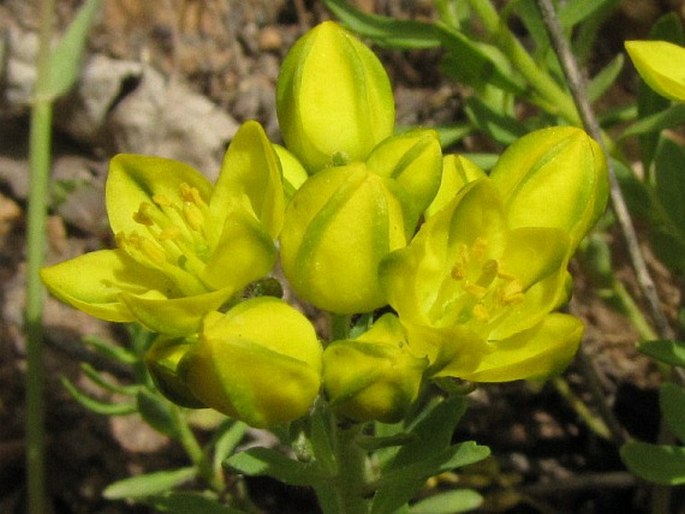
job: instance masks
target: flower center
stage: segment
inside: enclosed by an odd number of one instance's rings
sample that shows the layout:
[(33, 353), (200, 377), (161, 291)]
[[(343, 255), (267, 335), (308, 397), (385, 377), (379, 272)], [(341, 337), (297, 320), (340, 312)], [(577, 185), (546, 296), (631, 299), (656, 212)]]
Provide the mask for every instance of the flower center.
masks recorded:
[(470, 247), (463, 243), (459, 248), (456, 259), (450, 274), (451, 278), (459, 285), (460, 291), (450, 309), (455, 312), (457, 322), (462, 323), (473, 321), (484, 328), (492, 329), (494, 323), (507, 313), (511, 307), (522, 302), (524, 298), (524, 292), (521, 282), (514, 276), (506, 272), (502, 267), (501, 262), (496, 259), (489, 257), (488, 244), (486, 238), (477, 238)]
[(117, 234), (117, 244), (140, 263), (155, 268), (171, 277), (185, 294), (198, 294), (208, 290), (199, 277), (210, 254), (210, 249), (205, 232), (206, 222), (209, 216), (207, 205), (196, 188), (184, 183), (180, 183), (178, 199), (173, 200), (162, 194), (152, 195), (152, 202), (142, 202), (132, 219), (144, 229), (144, 233)]

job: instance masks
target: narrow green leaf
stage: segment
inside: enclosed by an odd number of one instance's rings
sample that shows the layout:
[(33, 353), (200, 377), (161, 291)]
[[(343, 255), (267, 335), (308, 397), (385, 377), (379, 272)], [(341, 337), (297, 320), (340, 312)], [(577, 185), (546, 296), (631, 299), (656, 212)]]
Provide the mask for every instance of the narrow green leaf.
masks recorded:
[(621, 54), (619, 54), (597, 74), (592, 79), (588, 85), (588, 96), (591, 102), (594, 102), (603, 96), (615, 82), (623, 68), (625, 57)]
[(655, 167), (656, 195), (665, 210), (673, 222), (674, 227), (678, 229), (681, 234), (685, 231), (685, 173), (683, 173), (683, 163), (685, 163), (685, 148), (667, 138), (662, 138), (658, 147), (655, 159)]
[(638, 348), (640, 352), (662, 363), (680, 367), (685, 367), (685, 341), (659, 340), (641, 342)]
[(621, 458), (628, 469), (637, 476), (654, 483), (673, 486), (685, 484), (685, 448), (666, 445), (658, 445), (640, 442), (629, 442), (622, 447), (620, 451)]
[(572, 28), (576, 25), (588, 19), (599, 11), (612, 4), (617, 4), (619, 0), (574, 0), (572, 1), (563, 3), (558, 14), (560, 22), (563, 28), (568, 30)]
[(512, 93), (522, 95), (527, 91), (524, 83), (508, 65), (509, 61), (497, 48), (490, 45), (475, 42), (464, 34), (439, 23), (436, 26), (443, 46), (446, 52), (440, 67), (443, 72), (452, 78), (481, 90), (486, 84), (490, 84)]
[(363, 436), (359, 438), (357, 442), (359, 446), (368, 451), (373, 451), (385, 448), (402, 446), (414, 440), (415, 436), (410, 433), (399, 433), (394, 435), (385, 437), (371, 436)]
[(480, 130), (496, 141), (504, 145), (509, 145), (527, 133), (525, 127), (512, 118), (504, 115), (492, 109), (475, 96), (468, 99), (465, 104), (465, 112), (473, 124)]
[(159, 512), (173, 514), (248, 514), (244, 511), (229, 507), (221, 503), (216, 496), (197, 492), (173, 492), (163, 495), (147, 498), (145, 502), (152, 506)]
[(379, 487), (372, 504), (372, 514), (391, 514), (402, 505), (411, 500), (427, 479), (440, 473), (477, 462), (487, 457), (491, 453), (488, 447), (478, 445), (474, 442), (470, 441), (453, 446), (436, 455), (409, 463), (400, 468), (395, 467), (383, 472), (378, 482)]
[(440, 472), (453, 470), (453, 469), (466, 466), (480, 461), (486, 458), (490, 455), (490, 450), (487, 446), (479, 445), (473, 441), (467, 441), (451, 446), (443, 455), (444, 462), (440, 466)]
[(139, 392), (141, 386), (137, 385), (124, 385), (118, 384), (108, 379), (106, 379), (102, 373), (89, 364), (83, 363), (81, 365), (81, 369), (86, 376), (94, 383), (103, 389), (110, 392), (124, 395), (133, 396)]
[(111, 403), (98, 400), (87, 395), (82, 392), (70, 381), (65, 377), (61, 377), (61, 381), (63, 385), (74, 399), (87, 409), (98, 414), (106, 416), (114, 416), (129, 415), (136, 412), (136, 408), (135, 404), (129, 403)]
[(80, 69), (88, 34), (92, 23), (100, 7), (102, 0), (87, 0), (79, 10), (75, 18), (69, 26), (66, 33), (53, 50), (50, 57), (50, 65), (48, 79), (45, 86), (37, 85), (37, 92), (41, 95), (46, 95), (54, 99), (66, 93), (77, 79)]
[(179, 435), (178, 423), (172, 409), (178, 407), (172, 407), (169, 401), (158, 396), (147, 390), (142, 389), (136, 397), (138, 410), (145, 421), (153, 428), (159, 432), (173, 439), (177, 439)]
[(642, 135), (652, 133), (657, 133), (664, 129), (681, 126), (685, 123), (685, 104), (675, 104), (663, 110), (650, 115), (641, 117), (638, 121), (628, 127), (621, 136), (621, 139), (638, 135)]
[(469, 135), (474, 132), (474, 127), (469, 123), (459, 123), (451, 125), (436, 127), (442, 148), (445, 149), (450, 147), (462, 140)]
[(401, 20), (384, 16), (368, 14), (357, 9), (344, 0), (323, 0), (323, 2), (334, 15), (349, 29), (363, 36), (368, 37), (381, 46), (408, 49), (424, 49), (438, 47), (441, 43), (435, 32), (434, 25), (412, 20)]
[(543, 52), (547, 52), (551, 51), (552, 46), (550, 42), (549, 37), (535, 0), (520, 0), (513, 3), (513, 10), (520, 19), (535, 43), (535, 48)]
[(243, 439), (248, 428), (246, 424), (237, 420), (227, 420), (217, 432), (216, 437), (216, 441), (214, 444), (214, 469), (221, 469), (221, 463), (232, 454), (237, 446)]
[(91, 347), (104, 356), (124, 364), (131, 365), (136, 363), (138, 359), (134, 353), (127, 349), (107, 341), (96, 336), (87, 336), (83, 338), (83, 343)]
[(673, 383), (667, 382), (660, 387), (660, 407), (665, 421), (672, 433), (682, 441), (685, 442), (685, 389), (682, 387)]
[(429, 497), (411, 506), (410, 510), (410, 514), (454, 514), (471, 511), (481, 506), (483, 502), (483, 498), (480, 494), (473, 490), (467, 489), (458, 489), (460, 490), (449, 491)]
[(302, 486), (311, 486), (327, 478), (319, 470), (318, 465), (311, 463), (304, 463), (291, 459), (276, 451), (268, 448), (256, 447), (229, 457), (223, 464), (237, 471), (252, 476), (269, 476), (289, 485)]
[(108, 499), (112, 500), (132, 498), (142, 498), (165, 493), (174, 488), (192, 479), (196, 476), (196, 469), (192, 466), (178, 469), (154, 472), (126, 478), (111, 484), (103, 490), (103, 496)]

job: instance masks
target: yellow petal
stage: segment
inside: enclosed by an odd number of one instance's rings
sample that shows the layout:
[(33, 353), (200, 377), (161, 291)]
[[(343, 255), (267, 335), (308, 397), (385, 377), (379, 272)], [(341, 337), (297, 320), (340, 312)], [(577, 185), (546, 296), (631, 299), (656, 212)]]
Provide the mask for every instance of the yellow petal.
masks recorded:
[(243, 203), (264, 226), (267, 232), (275, 239), (282, 228), (285, 205), (279, 160), (261, 125), (255, 121), (248, 121), (242, 125), (234, 137), (224, 157), (220, 174), (211, 197), (210, 206), (213, 223), (219, 227), (223, 226), (228, 209), (233, 208), (235, 203)]
[(199, 295), (170, 298), (155, 290), (151, 290), (144, 294), (137, 294), (122, 293), (121, 299), (135, 316), (135, 320), (151, 331), (173, 336), (183, 336), (195, 333), (199, 330), (203, 318), (206, 314), (219, 308), (239, 291), (231, 286), (218, 290)]
[(582, 322), (571, 315), (554, 313), (549, 315), (534, 327), (504, 340), (490, 342), (491, 351), (483, 355), (477, 368), (470, 373), (463, 374), (461, 378), (478, 382), (498, 382), (527, 379), (545, 378), (550, 375), (562, 371), (572, 359), (581, 341), (584, 329)]
[(174, 285), (159, 272), (143, 267), (120, 250), (101, 250), (92, 252), (41, 270), (41, 277), (51, 293), (61, 300), (95, 317), (109, 321), (120, 322), (129, 322), (136, 319), (119, 296), (125, 291), (131, 294), (144, 294), (151, 290), (163, 292), (168, 295), (173, 295)]
[(626, 41), (625, 47), (639, 74), (648, 85), (658, 93), (667, 98), (681, 102), (685, 101), (685, 48), (666, 41)]
[(106, 206), (111, 228), (114, 234), (140, 231), (141, 225), (134, 220), (134, 215), (142, 203), (154, 203), (152, 199), (153, 195), (169, 199), (175, 204), (182, 205), (184, 201), (180, 194), (182, 183), (198, 190), (201, 197), (206, 201), (211, 193), (212, 185), (201, 173), (186, 164), (173, 160), (151, 156), (127, 154), (120, 154), (111, 159), (106, 185)]

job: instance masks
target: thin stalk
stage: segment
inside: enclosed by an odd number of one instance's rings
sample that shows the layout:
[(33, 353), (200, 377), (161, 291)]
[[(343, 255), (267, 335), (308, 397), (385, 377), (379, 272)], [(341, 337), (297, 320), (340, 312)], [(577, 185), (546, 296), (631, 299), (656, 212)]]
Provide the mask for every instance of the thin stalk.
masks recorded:
[(175, 419), (178, 432), (178, 438), (186, 453), (198, 471), (200, 475), (210, 486), (213, 490), (219, 494), (223, 493), (225, 486), (224, 482), (221, 476), (215, 473), (214, 469), (196, 438), (181, 408), (171, 404)]
[(543, 101), (538, 103), (550, 114), (560, 117), (572, 125), (581, 126), (581, 120), (572, 100), (567, 93), (554, 80), (549, 74), (540, 69), (533, 59), (518, 39), (509, 29), (493, 5), (490, 0), (470, 0), (470, 6), (480, 19), (489, 39), (508, 57), (514, 67), (526, 80)]
[[(626, 242), (633, 267), (642, 291), (649, 305), (659, 336), (665, 339), (673, 339), (674, 333), (667, 320), (657, 293), (655, 285), (647, 268), (627, 206), (623, 197), (602, 131), (588, 99), (585, 82), (580, 72), (576, 61), (563, 34), (558, 18), (550, 0), (536, 0), (547, 30), (558, 57), (586, 129), (601, 147), (606, 159), (609, 174), (612, 205)], [(671, 495), (670, 488), (656, 487), (652, 489), (651, 514), (668, 514)]]
[(27, 252), (26, 307), (25, 313), (27, 354), (26, 389), (26, 452), (28, 507), (29, 514), (43, 514), (50, 511), (47, 503), (45, 477), (45, 429), (44, 372), (42, 352), (43, 336), (42, 320), (44, 291), (39, 274), (46, 254), (46, 226), (48, 187), (51, 153), (52, 100), (42, 93), (41, 86), (49, 73), (50, 59), (50, 47), (54, 18), (54, 0), (42, 0), (40, 6), (40, 39), (37, 63), (37, 74), (29, 138), (29, 165), (30, 169), (27, 223)]
[(320, 484), (316, 489), (320, 504), (324, 514), (369, 514), (370, 501), (365, 498), (366, 486), (366, 455), (362, 448), (357, 444), (357, 439), (363, 427), (362, 425), (342, 426), (333, 422), (331, 426), (334, 446), (333, 450), (335, 459), (335, 474), (329, 482)]

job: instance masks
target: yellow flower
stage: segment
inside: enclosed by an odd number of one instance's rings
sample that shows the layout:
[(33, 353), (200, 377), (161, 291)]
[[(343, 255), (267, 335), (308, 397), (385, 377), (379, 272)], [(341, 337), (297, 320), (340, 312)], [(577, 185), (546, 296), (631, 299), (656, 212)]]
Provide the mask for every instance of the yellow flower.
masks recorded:
[(410, 349), (414, 354), (427, 357), (430, 363), (429, 374), (434, 377), (449, 376), (478, 381), (502, 381), (544, 376), (565, 365), (577, 349), (583, 331), (581, 322), (572, 316), (551, 313), (567, 299), (567, 271), (569, 239), (562, 229), (546, 227), (509, 227), (504, 203), (491, 179), (483, 178), (464, 186), (452, 201), (427, 220), (408, 247), (392, 253), (381, 264), (381, 280), (386, 289), (390, 305), (395, 309), (407, 333)]
[(105, 320), (121, 322), (137, 321), (150, 330), (171, 335), (182, 335), (196, 332), (204, 315), (220, 307), (250, 282), (269, 273), (276, 259), (274, 240), (279, 234), (283, 221), (284, 201), (279, 165), (276, 155), (261, 126), (255, 122), (248, 122), (239, 129), (226, 154), (220, 175), (215, 186), (196, 170), (182, 163), (162, 158), (137, 155), (118, 155), (111, 162), (106, 185), (106, 206), (110, 224), (116, 238), (118, 249), (95, 251), (42, 270), (42, 278), (49, 290), (58, 298), (89, 314)]

